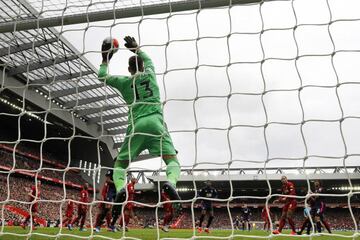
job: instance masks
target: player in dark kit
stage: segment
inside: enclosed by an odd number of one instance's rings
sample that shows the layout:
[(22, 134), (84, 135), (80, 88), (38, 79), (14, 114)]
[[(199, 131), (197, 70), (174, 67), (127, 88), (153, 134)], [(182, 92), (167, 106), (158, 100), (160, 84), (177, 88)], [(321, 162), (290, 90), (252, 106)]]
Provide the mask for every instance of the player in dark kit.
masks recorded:
[[(119, 223), (120, 227), (121, 226), (125, 225), (125, 231), (129, 231), (127, 226), (130, 220), (135, 218), (134, 210), (134, 203), (131, 201), (134, 201), (136, 193), (140, 193), (135, 191), (135, 184), (137, 183), (137, 179), (136, 178), (132, 178), (130, 182), (130, 183), (127, 184), (127, 202), (124, 208), (124, 220), (122, 216), (121, 217)], [(120, 215), (122, 215), (121, 210), (121, 208), (113, 208), (112, 220), (111, 225), (110, 227), (112, 231), (115, 231), (115, 224)]]
[(89, 189), (88, 183), (85, 183), (81, 192), (80, 193), (80, 197), (79, 201), (82, 202), (78, 204), (78, 214), (76, 218), (74, 218), (68, 226), (68, 229), (71, 230), (73, 229), (73, 225), (78, 223), (79, 221), (80, 223), (79, 230), (82, 231), (86, 231), (86, 229), (83, 229), (87, 214), (87, 204), (85, 204), (89, 202), (89, 198), (88, 187)]
[[(316, 195), (318, 196), (312, 196), (310, 201), (314, 202), (310, 205), (312, 206), (310, 214), (315, 219), (317, 230), (320, 234), (321, 232), (321, 223), (323, 224), (329, 233), (331, 233), (331, 231), (330, 227), (328, 223), (324, 218), (324, 213), (326, 208), (325, 204), (323, 200), (323, 196), (322, 196)], [(315, 187), (314, 193), (319, 194), (320, 194), (324, 193), (324, 189), (321, 187), (320, 180), (319, 182), (318, 180), (314, 182), (314, 189)]]
[(243, 232), (246, 228), (246, 224), (248, 229), (250, 232), (251, 228), (250, 222), (251, 210), (246, 206), (248, 205), (244, 205), (244, 207), (242, 209), (241, 221), (242, 227)]
[[(205, 230), (206, 233), (209, 233), (209, 228), (214, 217), (214, 213), (213, 209), (212, 202), (211, 200), (202, 200), (201, 207), (201, 216), (199, 222), (198, 228), (198, 232), (201, 233), (202, 231), (202, 224), (204, 220), (206, 214), (210, 215), (209, 216)], [(217, 189), (213, 188), (210, 181), (206, 181), (206, 186), (199, 191), (199, 197), (213, 198), (217, 198), (218, 196)]]
[[(128, 70), (131, 76), (113, 76), (108, 73), (108, 65), (110, 60), (114, 53), (111, 44), (104, 41), (101, 48), (102, 54), (102, 62), (98, 74), (98, 79), (103, 82), (119, 91), (127, 105), (128, 109), (128, 125), (125, 138), (114, 164), (114, 169), (113, 178), (117, 193), (115, 200), (116, 203), (123, 203), (126, 199), (126, 191), (125, 187), (126, 181), (126, 172), (129, 165), (143, 150), (147, 149), (152, 156), (161, 156), (166, 165), (166, 175), (167, 181), (162, 185), (164, 190), (172, 200), (180, 200), (180, 197), (176, 190), (176, 186), (181, 170), (179, 162), (177, 158), (177, 154), (163, 118), (162, 104), (160, 100), (160, 91), (157, 83), (154, 64), (150, 58), (139, 46), (133, 37), (127, 36), (124, 39), (126, 48), (136, 54), (128, 59)], [(121, 205), (114, 205), (112, 210), (121, 211)]]
[[(295, 228), (295, 224), (292, 218), (294, 212), (297, 206), (297, 202), (295, 198), (291, 197), (281, 197), (273, 202), (275, 203), (273, 204), (279, 203), (283, 203), (284, 205), (282, 209), (282, 214), (279, 221), (279, 228), (273, 231), (273, 234), (280, 234), (285, 224), (286, 220), (287, 220), (292, 230), (290, 235), (295, 235), (296, 233)], [(281, 180), (282, 184), (282, 194), (285, 195), (289, 195), (296, 196), (296, 193), (294, 184), (288, 180), (286, 176), (282, 176)]]
[[(310, 208), (311, 206), (310, 214), (313, 220), (316, 227), (317, 232), (321, 233), (322, 229), (322, 223), (330, 234), (332, 232), (328, 223), (324, 218), (324, 212), (326, 207), (322, 196), (316, 195), (310, 197), (309, 202)], [(324, 189), (321, 187), (320, 180), (319, 182), (318, 180), (314, 182), (314, 193), (316, 194), (320, 194), (324, 193)], [(305, 220), (298, 234), (301, 235), (303, 230), (304, 230), (306, 225), (307, 227), (310, 223), (310, 218), (306, 219)]]
[(30, 220), (32, 217), (32, 229), (35, 230), (35, 220), (38, 210), (38, 204), (37, 200), (41, 199), (40, 198), (40, 192), (41, 182), (39, 179), (36, 186), (32, 186), (28, 193), (28, 201), (31, 202), (35, 201), (31, 206), (30, 212), (29, 213), (21, 225), (24, 229), (27, 225), (28, 226)]
[(66, 208), (66, 212), (65, 217), (62, 223), (62, 226), (66, 226), (71, 223), (72, 217), (73, 219), (74, 206), (74, 202), (70, 200), (68, 200)]
[(174, 211), (173, 206), (171, 202), (167, 202), (171, 200), (167, 194), (163, 191), (162, 190), (161, 197), (163, 202), (165, 202), (166, 203), (163, 203), (164, 214), (163, 219), (163, 225), (162, 229), (164, 232), (168, 232), (169, 230), (170, 223), (173, 217), (174, 213)]
[(116, 193), (115, 185), (114, 184), (112, 174), (113, 176), (113, 171), (109, 169), (105, 175), (106, 178), (101, 192), (101, 200), (105, 202), (103, 202), (99, 204), (99, 212), (96, 217), (94, 232), (100, 232), (101, 226), (103, 222), (103, 221), (106, 217), (107, 224), (110, 229), (111, 223), (111, 209), (112, 205), (111, 204), (114, 200)]

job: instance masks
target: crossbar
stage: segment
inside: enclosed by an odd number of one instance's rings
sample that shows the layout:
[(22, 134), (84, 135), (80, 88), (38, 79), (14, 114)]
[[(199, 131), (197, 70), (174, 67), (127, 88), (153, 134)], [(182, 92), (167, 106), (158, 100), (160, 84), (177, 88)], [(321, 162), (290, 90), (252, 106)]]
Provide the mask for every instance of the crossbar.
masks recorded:
[(228, 6), (232, 5), (247, 4), (252, 4), (261, 2), (261, 0), (188, 0), (184, 1), (180, 1), (171, 3), (163, 3), (141, 6), (108, 10), (95, 12), (91, 12), (64, 16), (60, 16), (45, 18), (19, 20), (0, 24), (0, 33), (28, 30), (32, 29), (53, 27), (84, 23), (127, 18), (159, 14), (179, 12), (193, 10)]

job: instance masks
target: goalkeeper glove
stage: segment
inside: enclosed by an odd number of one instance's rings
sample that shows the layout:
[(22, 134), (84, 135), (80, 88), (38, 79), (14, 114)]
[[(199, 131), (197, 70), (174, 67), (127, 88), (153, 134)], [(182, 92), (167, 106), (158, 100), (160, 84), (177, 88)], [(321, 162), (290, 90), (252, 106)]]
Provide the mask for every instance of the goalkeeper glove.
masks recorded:
[(110, 42), (104, 41), (103, 42), (101, 47), (102, 55), (102, 62), (104, 63), (108, 63), (112, 57), (114, 52), (111, 50), (110, 50), (112, 46), (111, 45), (111, 40)]
[(124, 38), (125, 42), (124, 46), (130, 50), (131, 51), (135, 53), (136, 53), (138, 49), (138, 45), (134, 37), (127, 36)]

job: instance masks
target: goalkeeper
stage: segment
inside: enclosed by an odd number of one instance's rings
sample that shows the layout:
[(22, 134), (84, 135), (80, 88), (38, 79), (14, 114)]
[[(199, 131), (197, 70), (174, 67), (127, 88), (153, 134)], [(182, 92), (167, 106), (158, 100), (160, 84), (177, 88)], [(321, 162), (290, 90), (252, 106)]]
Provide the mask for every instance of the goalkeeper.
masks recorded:
[[(126, 199), (126, 192), (125, 188), (126, 180), (126, 170), (130, 162), (134, 160), (143, 150), (148, 149), (151, 155), (157, 156), (161, 156), (167, 166), (166, 171), (167, 180), (162, 187), (165, 193), (173, 200), (181, 200), (175, 188), (180, 174), (180, 167), (173, 144), (164, 122), (159, 90), (152, 60), (140, 49), (136, 41), (133, 37), (128, 36), (124, 37), (126, 49), (127, 48), (136, 54), (128, 59), (128, 70), (132, 76), (112, 76), (108, 74), (108, 64), (114, 52), (110, 43), (103, 42), (102, 47), (102, 63), (99, 70), (98, 75), (99, 80), (104, 82), (119, 91), (128, 106), (128, 126), (125, 139), (115, 161), (114, 168), (113, 178), (117, 193), (115, 200), (116, 203), (123, 203)], [(114, 209), (121, 209), (120, 205)]]

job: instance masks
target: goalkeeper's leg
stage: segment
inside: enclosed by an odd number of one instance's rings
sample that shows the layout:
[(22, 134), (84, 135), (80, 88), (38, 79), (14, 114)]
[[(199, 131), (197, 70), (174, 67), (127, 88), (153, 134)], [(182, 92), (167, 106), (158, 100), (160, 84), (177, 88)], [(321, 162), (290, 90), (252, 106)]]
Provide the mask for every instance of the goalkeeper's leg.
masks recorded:
[[(126, 170), (130, 163), (132, 159), (135, 159), (141, 152), (144, 148), (144, 143), (146, 140), (145, 135), (131, 135), (132, 130), (130, 125), (127, 130), (127, 135), (116, 159), (114, 165), (113, 180), (115, 185), (116, 191), (115, 203), (123, 203), (126, 199), (126, 192), (125, 188), (126, 180)], [(114, 205), (113, 208), (117, 213), (121, 205)]]
[[(129, 125), (127, 129), (126, 136), (117, 157), (115, 159), (113, 175), (113, 179), (115, 186), (117, 194), (125, 187), (126, 181), (126, 170), (130, 163), (132, 159), (135, 159), (141, 152), (144, 148), (145, 136), (143, 135), (132, 135), (133, 130), (133, 126)], [(116, 200), (122, 200), (117, 196), (115, 198), (115, 202), (118, 203), (120, 202)]]
[(163, 185), (163, 189), (165, 193), (169, 196), (171, 200), (179, 200), (181, 199), (177, 191), (176, 190), (176, 185), (180, 175), (180, 165), (176, 156), (177, 155), (163, 155), (163, 159), (165, 162), (167, 166), (166, 170), (167, 182)]
[[(161, 114), (155, 114), (151, 116), (146, 118), (147, 122), (139, 125), (139, 129), (145, 132), (150, 131), (147, 129), (151, 128), (150, 133), (159, 136), (152, 137), (148, 137), (146, 143), (145, 147), (149, 150), (150, 154), (157, 156), (161, 156), (167, 166), (166, 169), (167, 182), (163, 186), (164, 192), (168, 195), (171, 200), (180, 200), (180, 196), (178, 194), (176, 190), (176, 185), (180, 175), (180, 165), (176, 155), (178, 153), (175, 149), (171, 138), (168, 132)], [(145, 129), (140, 129), (143, 127)], [(175, 205), (175, 210), (177, 207)]]
[(163, 155), (163, 159), (165, 162), (167, 166), (166, 170), (166, 174), (168, 182), (172, 184), (174, 186), (176, 186), (178, 180), (181, 172), (180, 165), (176, 155)]
[[(116, 192), (118, 193), (122, 191), (123, 190), (126, 183), (126, 169), (129, 165), (129, 161), (127, 160), (116, 160), (114, 165), (113, 180), (116, 188)], [(117, 194), (115, 200), (115, 202), (119, 203), (118, 202), (117, 200), (120, 200), (121, 198), (119, 199)]]

